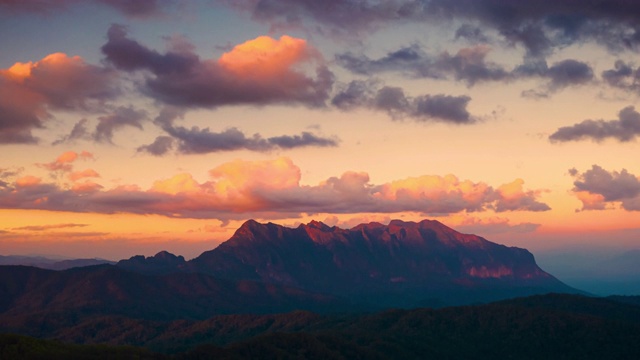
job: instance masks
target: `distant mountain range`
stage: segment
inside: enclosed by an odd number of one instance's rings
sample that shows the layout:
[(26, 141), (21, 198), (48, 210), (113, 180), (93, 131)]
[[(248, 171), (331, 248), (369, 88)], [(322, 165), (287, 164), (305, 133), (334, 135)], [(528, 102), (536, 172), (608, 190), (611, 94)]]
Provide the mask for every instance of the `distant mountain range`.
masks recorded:
[[(519, 339), (531, 332), (538, 340), (560, 333), (568, 343), (585, 349), (570, 354), (601, 354), (592, 349), (609, 332), (614, 332), (624, 359), (638, 339), (640, 316), (639, 299), (623, 297), (600, 303), (581, 296), (553, 295), (515, 300), (495, 305), (375, 313), (387, 308), (430, 308), (481, 303), (551, 292), (572, 294), (580, 293), (539, 268), (532, 254), (523, 249), (503, 246), (474, 235), (461, 234), (436, 221), (406, 222), (395, 220), (386, 225), (376, 223), (362, 224), (350, 229), (331, 227), (316, 221), (293, 228), (250, 220), (243, 224), (228, 241), (190, 261), (164, 251), (150, 257), (138, 256), (117, 262), (67, 268), (59, 271), (27, 266), (0, 266), (0, 331), (86, 344), (107, 342), (116, 345), (136, 345), (164, 353), (189, 351), (178, 358), (201, 358), (215, 354), (221, 358), (297, 357), (289, 351), (301, 351), (319, 358), (387, 358), (391, 357), (416, 358), (428, 353), (432, 357), (471, 357), (478, 349), (492, 356), (524, 345)], [(0, 336), (0, 357), (4, 359), (3, 346), (14, 354), (28, 344), (62, 354), (77, 351), (92, 357), (99, 348), (72, 348), (22, 337)], [(105, 348), (106, 353), (164, 359), (165, 355), (138, 349)], [(535, 341), (524, 349), (529, 356), (538, 350)], [(546, 356), (562, 349), (551, 347)], [(512, 339), (514, 343), (503, 344), (501, 339)], [(593, 332), (579, 330), (593, 325)], [(292, 312), (284, 315), (263, 315)], [(599, 347), (611, 351), (610, 346)]]
[(474, 235), (461, 234), (436, 221), (406, 222), (395, 220), (388, 225), (376, 223), (363, 224), (350, 229), (342, 229), (315, 222), (290, 228), (270, 223), (263, 224), (250, 220), (243, 224), (228, 241), (190, 261), (163, 251), (152, 257), (135, 256), (114, 265), (106, 264), (73, 268), (63, 271), (48, 271), (31, 267), (0, 266), (0, 320), (18, 325), (29, 319), (35, 319), (52, 312), (58, 313), (60, 318), (74, 312), (86, 315), (111, 315), (166, 320), (183, 318), (202, 319), (218, 314), (239, 313), (270, 313), (303, 309), (323, 312), (332, 311), (373, 310), (391, 307), (443, 306), (485, 302), (512, 297), (553, 292), (578, 293), (538, 267), (532, 255), (527, 250), (499, 245)]
[(116, 262), (103, 259), (66, 259), (62, 260), (58, 259), (53, 259), (41, 256), (14, 256), (16, 255), (6, 256), (0, 255), (0, 266), (5, 265), (18, 265), (31, 266), (45, 269), (58, 270), (64, 270), (76, 267), (81, 267), (105, 264), (115, 264)]

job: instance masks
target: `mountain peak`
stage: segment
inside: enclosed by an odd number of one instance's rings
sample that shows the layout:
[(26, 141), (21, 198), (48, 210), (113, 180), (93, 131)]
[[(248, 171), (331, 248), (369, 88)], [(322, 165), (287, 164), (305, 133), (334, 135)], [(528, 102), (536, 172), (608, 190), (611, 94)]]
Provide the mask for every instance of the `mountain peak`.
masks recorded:
[(310, 228), (312, 228), (324, 231), (328, 231), (332, 230), (332, 227), (329, 226), (320, 221), (313, 220), (306, 225), (306, 226)]

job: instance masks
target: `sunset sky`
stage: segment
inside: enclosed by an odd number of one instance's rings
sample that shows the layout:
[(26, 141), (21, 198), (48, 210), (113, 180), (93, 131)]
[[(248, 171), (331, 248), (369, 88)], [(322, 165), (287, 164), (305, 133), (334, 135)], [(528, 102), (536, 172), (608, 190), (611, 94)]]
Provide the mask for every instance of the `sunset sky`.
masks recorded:
[(50, 255), (118, 259), (165, 250), (192, 258), (224, 241), (247, 219), (293, 226), (315, 219), (342, 228), (373, 221), (436, 219), (460, 231), (477, 234), (495, 242), (540, 251), (587, 248), (640, 249), (640, 105), (640, 2), (617, 0), (574, 1), (448, 0), (214, 0), (204, 1), (140, 0), (0, 0), (0, 245), (0, 255)]

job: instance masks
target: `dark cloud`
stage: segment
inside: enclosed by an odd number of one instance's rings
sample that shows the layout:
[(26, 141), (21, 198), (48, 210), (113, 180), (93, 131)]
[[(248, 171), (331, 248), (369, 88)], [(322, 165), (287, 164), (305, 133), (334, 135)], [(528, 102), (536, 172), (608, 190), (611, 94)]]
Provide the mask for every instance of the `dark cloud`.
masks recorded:
[(310, 146), (321, 147), (334, 147), (338, 145), (338, 141), (334, 138), (323, 138), (309, 132), (303, 132), (299, 135), (292, 135), (294, 136), (286, 135), (267, 138), (268, 143), (276, 147), (287, 149)]
[(377, 28), (383, 23), (389, 21), (397, 21), (409, 18), (421, 18), (423, 6), (420, 1), (368, 1), (334, 0), (319, 1), (307, 0), (216, 0), (239, 10), (249, 12), (254, 19), (271, 23), (275, 28), (308, 27), (310, 19), (314, 24), (313, 29), (329, 35), (347, 37), (361, 36)]
[(161, 156), (166, 154), (173, 149), (174, 145), (174, 139), (169, 136), (158, 136), (152, 144), (145, 145), (138, 147), (137, 152), (143, 152), (148, 153), (155, 156)]
[(480, 82), (507, 80), (510, 76), (509, 72), (497, 64), (484, 61), (490, 49), (487, 45), (480, 45), (462, 49), (454, 55), (445, 52), (437, 56), (427, 55), (417, 44), (391, 52), (380, 59), (371, 59), (362, 54), (357, 55), (352, 53), (337, 54), (336, 60), (340, 65), (356, 74), (369, 75), (390, 71), (400, 72), (411, 78), (419, 77), (424, 78), (440, 79), (449, 77), (465, 82), (470, 86)]
[(161, 15), (167, 7), (171, 6), (177, 3), (175, 0), (137, 0), (133, 1), (129, 0), (0, 0), (0, 10), (11, 12), (20, 13), (24, 12), (45, 14), (57, 11), (65, 10), (74, 5), (90, 2), (109, 6), (120, 12), (127, 17), (138, 18), (144, 18)]
[(136, 18), (144, 18), (156, 16), (164, 14), (166, 9), (171, 6), (179, 2), (175, 0), (137, 0), (133, 1), (129, 0), (97, 0), (97, 2), (105, 4), (112, 7), (129, 17)]
[[(257, 41), (270, 41), (279, 53), (259, 53), (253, 62), (247, 62), (247, 57), (237, 58), (235, 48), (217, 60), (202, 60), (194, 53), (191, 45), (179, 39), (166, 53), (161, 54), (129, 38), (125, 28), (119, 25), (113, 25), (108, 32), (108, 42), (101, 48), (108, 62), (122, 71), (133, 71), (144, 70), (147, 75), (143, 91), (152, 97), (166, 104), (182, 107), (204, 107), (213, 108), (219, 106), (245, 104), (253, 105), (280, 104), (299, 104), (311, 107), (319, 107), (324, 105), (333, 84), (333, 75), (324, 64), (319, 54), (303, 40), (284, 36), (277, 40), (266, 37), (248, 41), (245, 45)], [(308, 63), (315, 64), (315, 78), (293, 68), (300, 63)], [(240, 52), (250, 50), (251, 46), (245, 46)]]
[(142, 110), (137, 110), (131, 107), (121, 107), (123, 106), (117, 108), (110, 114), (98, 118), (99, 121), (97, 125), (93, 136), (96, 141), (112, 143), (114, 131), (126, 127), (134, 127), (142, 130), (142, 123), (147, 117), (146, 111)]
[(84, 110), (97, 111), (103, 107), (106, 101), (116, 98), (119, 94), (116, 84), (116, 75), (113, 71), (100, 67), (87, 64), (79, 57), (69, 57), (63, 53), (50, 54), (38, 62), (18, 63), (7, 69), (0, 69), (0, 143), (36, 143), (37, 139), (32, 134), (32, 130), (45, 127), (45, 123), (53, 117), (50, 111), (61, 110), (71, 111)]
[(487, 43), (491, 40), (486, 36), (481, 28), (468, 24), (463, 24), (456, 30), (455, 35), (455, 39), (464, 39), (471, 43)]
[(428, 55), (417, 45), (411, 45), (392, 52), (378, 59), (371, 59), (363, 54), (345, 53), (336, 55), (336, 60), (338, 64), (356, 74), (363, 75), (372, 75), (390, 71), (399, 72), (409, 78), (422, 78), (441, 79), (450, 78), (464, 82), (469, 86), (485, 82), (506, 82), (521, 79), (538, 78), (546, 81), (546, 85), (540, 90), (530, 90), (522, 95), (533, 97), (546, 97), (552, 92), (571, 86), (583, 85), (594, 79), (593, 69), (586, 63), (572, 59), (561, 60), (548, 67), (546, 60), (535, 57), (525, 57), (523, 63), (510, 71), (500, 65), (485, 60), (491, 49), (488, 45), (479, 45), (461, 49), (454, 55), (444, 52), (436, 56)]
[(185, 114), (185, 110), (177, 107), (170, 106), (166, 106), (161, 109), (159, 115), (154, 119), (154, 123), (162, 127), (168, 126), (172, 126), (175, 120), (183, 118)]
[[(630, 173), (626, 170), (610, 172), (597, 165), (593, 165), (592, 168), (582, 173), (574, 172), (574, 186), (573, 190), (583, 202), (583, 210), (587, 210), (604, 209), (606, 204), (614, 204), (618, 203), (625, 209), (631, 211), (640, 211), (640, 181), (636, 175)], [(580, 196), (585, 193), (591, 196)]]
[(91, 137), (87, 128), (87, 124), (88, 120), (86, 119), (82, 119), (76, 123), (69, 134), (62, 137), (52, 143), (52, 145), (58, 145), (64, 143), (72, 142), (76, 140), (85, 139), (89, 139)]
[(547, 71), (546, 75), (550, 80), (549, 86), (553, 89), (557, 89), (575, 85), (585, 84), (593, 79), (593, 69), (586, 63), (571, 59), (567, 59), (553, 64)]
[[(166, 127), (165, 131), (173, 137), (177, 143), (177, 149), (180, 153), (189, 154), (199, 154), (215, 152), (240, 150), (244, 149), (254, 151), (266, 151), (273, 150), (277, 148), (286, 149), (311, 146), (322, 147), (335, 147), (339, 143), (336, 139), (320, 137), (308, 132), (304, 132), (299, 135), (287, 135), (265, 138), (258, 134), (249, 137), (236, 128), (230, 128), (219, 133), (212, 132), (207, 128), (202, 129), (195, 127), (188, 129), (184, 127)], [(157, 146), (158, 150), (166, 152), (165, 147)]]
[(633, 69), (632, 65), (620, 60), (617, 60), (614, 65), (613, 69), (606, 70), (602, 72), (602, 77), (605, 82), (611, 86), (627, 90), (637, 91), (640, 87), (640, 71), (637, 69)]
[(333, 105), (343, 110), (351, 110), (359, 108), (365, 108), (387, 112), (394, 120), (408, 117), (418, 121), (438, 121), (459, 124), (468, 124), (476, 122), (477, 118), (471, 115), (467, 110), (467, 106), (471, 98), (467, 96), (455, 96), (439, 94), (433, 95), (422, 95), (414, 98), (406, 96), (401, 88), (385, 86), (380, 87), (376, 81), (366, 81), (354, 80), (335, 95), (332, 101)]
[(537, 77), (547, 80), (546, 84), (536, 89), (525, 90), (521, 93), (523, 97), (527, 97), (537, 99), (548, 98), (554, 93), (567, 87), (585, 85), (592, 81), (594, 77), (593, 69), (586, 63), (572, 59), (568, 59), (557, 62), (549, 67), (545, 60), (537, 59), (525, 59), (524, 63), (513, 70), (513, 78), (520, 78)]
[(611, 138), (622, 142), (626, 142), (634, 140), (640, 135), (640, 115), (633, 106), (629, 106), (622, 109), (618, 114), (618, 119), (606, 121), (604, 120), (585, 120), (574, 125), (560, 128), (549, 137), (550, 142), (562, 142), (586, 140), (592, 140), (598, 142)]
[(391, 52), (379, 59), (371, 59), (363, 54), (357, 54), (350, 52), (337, 54), (335, 58), (338, 64), (356, 74), (365, 75), (371, 75), (383, 72), (392, 71), (402, 72), (408, 76), (417, 76), (427, 78), (441, 78), (443, 75), (438, 72), (434, 65), (434, 60), (429, 57), (418, 45), (412, 45)]
[(454, 96), (438, 94), (439, 95), (428, 95), (417, 97), (414, 101), (416, 106), (415, 113), (417, 117), (430, 119), (433, 118), (442, 120), (446, 122), (461, 124), (468, 124), (476, 121), (466, 109), (471, 98), (467, 96)]
[(481, 38), (483, 28), (494, 30), (507, 42), (525, 48), (528, 57), (545, 57), (555, 49), (579, 42), (594, 41), (612, 50), (636, 49), (640, 41), (640, 19), (636, 16), (640, 11), (640, 3), (626, 0), (597, 0), (586, 2), (571, 0), (527, 0), (523, 1), (503, 0), (403, 0), (387, 1), (365, 0), (361, 1), (345, 0), (316, 1), (282, 0), (217, 0), (249, 14), (255, 19), (269, 23), (273, 26), (302, 27), (312, 30), (349, 38), (366, 36), (378, 28), (410, 22), (429, 22), (435, 24), (454, 21), (466, 24), (457, 31), (458, 37)]

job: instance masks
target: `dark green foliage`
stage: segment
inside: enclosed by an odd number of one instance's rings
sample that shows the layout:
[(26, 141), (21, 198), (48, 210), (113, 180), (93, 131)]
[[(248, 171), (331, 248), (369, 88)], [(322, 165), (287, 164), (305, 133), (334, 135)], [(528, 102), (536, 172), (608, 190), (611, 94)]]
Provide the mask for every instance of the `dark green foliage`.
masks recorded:
[(145, 349), (123, 346), (89, 345), (82, 345), (64, 344), (56, 341), (37, 339), (29, 337), (11, 334), (0, 334), (0, 359), (7, 360), (41, 359), (44, 360), (67, 359), (90, 359), (94, 360), (105, 359), (168, 359), (166, 355), (154, 353)]
[(112, 348), (105, 346), (77, 347), (54, 342), (20, 338), (23, 344), (34, 342), (35, 349), (43, 349), (43, 354), (50, 350), (55, 356), (64, 351), (78, 351), (81, 356), (101, 349), (110, 354), (120, 351), (124, 359), (131, 354), (150, 357), (163, 353), (172, 358), (185, 359), (396, 359), (640, 359), (640, 306), (621, 303), (607, 299), (570, 295), (550, 294), (516, 299), (483, 305), (433, 309), (391, 310), (369, 314), (319, 315), (308, 312), (299, 312), (271, 315), (222, 315), (203, 321), (178, 321), (166, 322), (110, 317), (86, 319), (77, 326), (52, 332), (48, 336), (67, 342), (141, 346), (158, 353), (153, 353), (131, 348)]

